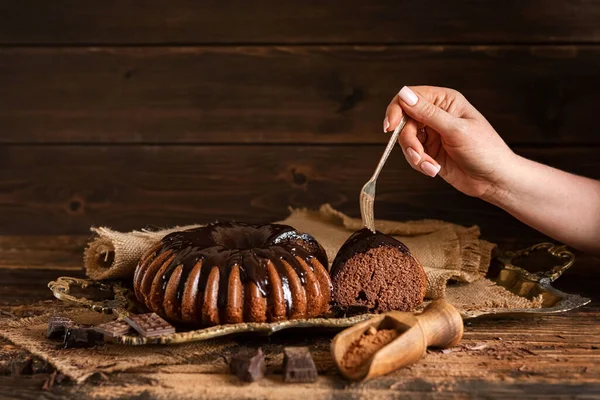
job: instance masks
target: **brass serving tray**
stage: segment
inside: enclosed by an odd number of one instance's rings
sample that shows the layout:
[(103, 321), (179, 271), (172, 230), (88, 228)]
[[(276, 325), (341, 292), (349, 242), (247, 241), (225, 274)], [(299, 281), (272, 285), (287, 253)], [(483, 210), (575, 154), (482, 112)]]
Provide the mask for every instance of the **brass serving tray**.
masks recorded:
[[(529, 298), (542, 295), (542, 308), (512, 309), (459, 310), (464, 320), (485, 316), (511, 317), (518, 316), (530, 316), (565, 312), (582, 306), (590, 302), (590, 299), (560, 291), (552, 287), (551, 283), (555, 280), (575, 262), (575, 255), (563, 246), (557, 246), (550, 243), (542, 243), (523, 250), (498, 254), (495, 259), (497, 267), (490, 269), (492, 276), (487, 276), (501, 286), (520, 296)], [(348, 316), (291, 320), (269, 323), (246, 323), (223, 325), (195, 330), (188, 330), (153, 338), (147, 338), (131, 335), (125, 335), (112, 339), (114, 342), (127, 345), (172, 344), (199, 341), (227, 335), (252, 332), (267, 335), (286, 329), (299, 328), (343, 329), (370, 318), (372, 314)], [(131, 297), (130, 291), (117, 282), (113, 283), (100, 282), (68, 277), (61, 277), (47, 284), (55, 297), (61, 300), (88, 308), (94, 311), (115, 314), (119, 319), (127, 316), (135, 306), (135, 301)], [(548, 271), (533, 273), (513, 264), (515, 259), (528, 257), (535, 252), (544, 252), (562, 261)], [(93, 291), (104, 294), (106, 298), (101, 300), (94, 300), (90, 298)], [(75, 291), (82, 292), (75, 295)]]
[[(551, 283), (556, 280), (575, 263), (575, 255), (564, 245), (556, 245), (552, 243), (541, 243), (530, 247), (516, 251), (503, 251), (496, 255), (486, 277), (515, 294), (530, 299), (536, 296), (542, 296), (542, 306), (538, 308), (508, 309), (490, 309), (478, 311), (460, 311), (463, 319), (467, 319), (485, 316), (512, 317), (530, 316), (559, 313), (569, 311), (588, 304), (591, 299), (574, 294), (570, 294), (559, 290), (553, 287)], [(515, 264), (515, 260), (525, 260), (536, 253), (544, 253), (548, 256), (560, 260), (560, 263), (554, 266), (549, 270), (544, 269), (537, 272), (531, 272)]]

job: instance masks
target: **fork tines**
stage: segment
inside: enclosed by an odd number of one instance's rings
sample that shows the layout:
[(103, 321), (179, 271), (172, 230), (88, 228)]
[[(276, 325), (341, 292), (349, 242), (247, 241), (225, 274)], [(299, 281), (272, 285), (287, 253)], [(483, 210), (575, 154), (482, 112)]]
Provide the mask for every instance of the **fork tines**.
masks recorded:
[(394, 131), (389, 140), (385, 150), (378, 164), (372, 177), (363, 187), (360, 194), (360, 208), (363, 225), (375, 234), (374, 206), (376, 183), (378, 177), (386, 161), (394, 147), (398, 139), (400, 133), (406, 124), (408, 119), (405, 115), (403, 115), (399, 124)]
[(374, 213), (374, 196), (375, 188), (372, 182), (368, 182), (361, 191), (360, 198), (360, 205), (361, 215), (363, 223), (367, 228), (373, 232), (375, 232)]

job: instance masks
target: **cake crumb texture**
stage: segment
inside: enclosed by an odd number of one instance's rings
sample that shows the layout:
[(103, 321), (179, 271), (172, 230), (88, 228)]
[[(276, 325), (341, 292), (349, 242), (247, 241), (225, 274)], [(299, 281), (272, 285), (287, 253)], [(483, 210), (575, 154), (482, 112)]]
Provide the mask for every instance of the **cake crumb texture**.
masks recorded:
[(338, 270), (332, 278), (334, 289), (334, 299), (339, 306), (367, 306), (371, 312), (381, 313), (393, 310), (410, 311), (422, 303), (425, 294), (426, 284), (426, 276), (422, 267), (412, 256), (395, 247), (387, 246), (381, 246), (362, 253), (358, 253), (348, 259), (343, 267)]

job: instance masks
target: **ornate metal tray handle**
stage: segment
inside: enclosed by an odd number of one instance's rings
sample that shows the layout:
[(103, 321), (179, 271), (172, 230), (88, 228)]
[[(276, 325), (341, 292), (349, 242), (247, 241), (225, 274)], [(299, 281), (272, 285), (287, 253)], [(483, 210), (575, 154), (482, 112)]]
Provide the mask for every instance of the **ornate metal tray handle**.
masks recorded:
[[(557, 245), (547, 242), (534, 245), (528, 248), (516, 251), (504, 251), (496, 258), (504, 264), (505, 268), (516, 271), (520, 274), (522, 278), (541, 283), (549, 283), (553, 282), (557, 279), (568, 269), (575, 263), (575, 256), (572, 252), (568, 250), (566, 245)], [(562, 264), (555, 266), (547, 271), (542, 271), (533, 273), (526, 270), (513, 264), (514, 260), (519, 258), (528, 257), (535, 252), (544, 250), (553, 256), (563, 261)]]
[[(119, 318), (127, 317), (130, 303), (127, 297), (128, 290), (118, 284), (109, 284), (88, 280), (69, 277), (60, 277), (55, 281), (48, 282), (48, 287), (59, 300), (88, 308), (94, 311), (108, 314), (113, 313)], [(77, 297), (71, 293), (73, 287), (83, 289), (81, 290), (97, 289), (103, 293), (107, 294), (107, 299), (94, 301), (84, 297)]]

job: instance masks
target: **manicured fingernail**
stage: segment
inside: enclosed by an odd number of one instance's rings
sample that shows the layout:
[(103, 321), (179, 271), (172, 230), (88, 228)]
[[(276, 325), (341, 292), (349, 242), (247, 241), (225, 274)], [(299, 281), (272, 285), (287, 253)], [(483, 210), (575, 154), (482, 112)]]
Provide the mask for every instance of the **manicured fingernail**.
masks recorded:
[(408, 87), (404, 86), (399, 92), (398, 94), (401, 100), (402, 100), (410, 106), (414, 106), (418, 102), (418, 98), (416, 94)]
[(421, 156), (413, 149), (409, 147), (406, 151), (408, 156), (409, 156), (411, 162), (415, 165), (417, 165), (421, 159)]
[(386, 116), (383, 122), (383, 132), (386, 133), (388, 132), (388, 129), (390, 125), (389, 121), (387, 116)]
[(431, 163), (426, 161), (421, 164), (421, 168), (423, 172), (427, 175), (431, 177), (435, 177), (437, 175), (441, 168), (441, 166), (435, 166)]

